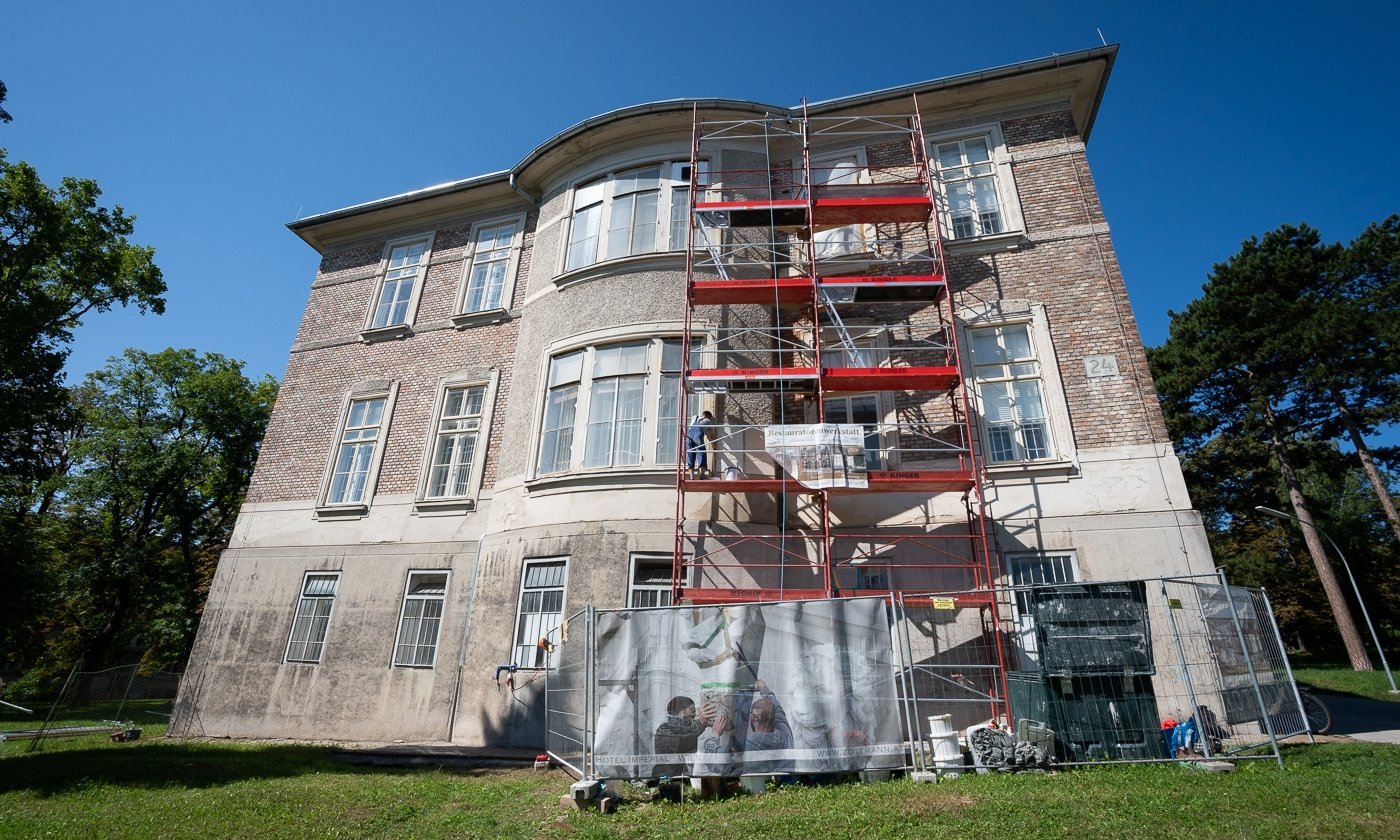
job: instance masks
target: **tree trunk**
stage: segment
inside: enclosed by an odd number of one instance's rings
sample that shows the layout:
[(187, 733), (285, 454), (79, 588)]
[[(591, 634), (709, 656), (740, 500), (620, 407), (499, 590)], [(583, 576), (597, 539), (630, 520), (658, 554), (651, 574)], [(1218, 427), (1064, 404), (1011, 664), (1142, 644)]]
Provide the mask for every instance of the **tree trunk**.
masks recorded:
[(1319, 535), (1303, 496), (1300, 484), (1289, 459), (1282, 439), (1279, 435), (1271, 407), (1265, 402), (1264, 417), (1272, 449), (1285, 483), (1294, 514), (1303, 525), (1302, 529), (1306, 545), (1313, 560), (1337, 624), (1354, 671), (1373, 671), (1371, 663), (1343, 592), (1325, 552)]
[(1346, 428), (1367, 476), (1384, 511), (1393, 534), (1400, 542), (1400, 518), (1389, 490), (1378, 469), (1351, 412), (1339, 394), (1334, 393), (1333, 398), (1340, 418)]
[(81, 658), (83, 671), (99, 670), (104, 663), (105, 654), (124, 626), (128, 605), (128, 597), (125, 584), (118, 587), (108, 620), (87, 646)]

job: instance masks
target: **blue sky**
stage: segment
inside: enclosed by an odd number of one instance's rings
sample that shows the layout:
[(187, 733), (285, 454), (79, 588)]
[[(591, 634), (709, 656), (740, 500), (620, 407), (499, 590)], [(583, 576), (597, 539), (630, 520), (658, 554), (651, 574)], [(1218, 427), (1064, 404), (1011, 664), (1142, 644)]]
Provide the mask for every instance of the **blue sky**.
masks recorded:
[(1100, 36), (1122, 46), (1088, 150), (1144, 341), (1153, 345), (1165, 339), (1169, 312), (1195, 298), (1212, 264), (1234, 253), (1243, 239), (1286, 222), (1308, 221), (1330, 240), (1349, 240), (1368, 224), (1400, 209), (1400, 157), (1397, 153), (1400, 10), (1392, 3), (1216, 2), (1212, 3), (1006, 2), (977, 6), (931, 3), (557, 3), (336, 2), (130, 3), (11, 0), (0, 29), (0, 69), (14, 123), (0, 126), (0, 141), (12, 160), (29, 160), (50, 185), (67, 175), (97, 179), (106, 196), (138, 217), (135, 242), (154, 246), (170, 288), (164, 317), (118, 312), (92, 316), (77, 337), (68, 368), (73, 381), (125, 347), (189, 346), (246, 360), (249, 373), (281, 376), (319, 258), (283, 225), (306, 215), (508, 167), (543, 140), (579, 120), (619, 107), (657, 99), (722, 96), (790, 105), (961, 73), (1097, 46)]

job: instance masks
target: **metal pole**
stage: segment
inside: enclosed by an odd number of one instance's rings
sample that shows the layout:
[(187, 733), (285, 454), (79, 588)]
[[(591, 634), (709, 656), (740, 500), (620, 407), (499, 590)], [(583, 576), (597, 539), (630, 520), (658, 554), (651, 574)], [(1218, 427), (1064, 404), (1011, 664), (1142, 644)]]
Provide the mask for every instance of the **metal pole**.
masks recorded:
[(922, 727), (917, 720), (918, 706), (916, 698), (917, 692), (913, 678), (912, 651), (910, 644), (902, 593), (891, 592), (890, 603), (894, 620), (892, 624), (895, 631), (895, 644), (900, 661), (900, 686), (906, 718), (906, 731), (910, 740), (911, 753), (915, 770), (928, 771), (922, 736)]
[[(1312, 523), (1306, 523), (1325, 538), (1337, 554), (1346, 572), (1374, 643), (1390, 686), (1389, 693), (1400, 694), (1395, 679), (1386, 659), (1383, 649), (1349, 564), (1340, 548), (1328, 534)], [(1255, 511), (1268, 516), (1295, 521), (1301, 525), (1306, 524), (1296, 517), (1280, 511), (1260, 505), (1255, 507)]]

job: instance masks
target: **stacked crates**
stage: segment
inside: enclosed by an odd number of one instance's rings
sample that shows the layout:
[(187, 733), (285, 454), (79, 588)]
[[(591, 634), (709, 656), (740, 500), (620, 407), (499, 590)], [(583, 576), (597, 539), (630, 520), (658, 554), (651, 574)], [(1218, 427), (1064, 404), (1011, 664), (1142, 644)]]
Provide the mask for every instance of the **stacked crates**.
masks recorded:
[(1013, 717), (1043, 722), (1055, 731), (1056, 755), (1061, 761), (1136, 760), (1165, 757), (1151, 677), (1155, 672), (1144, 582), (1094, 583), (1032, 587), (1023, 601), (1034, 622), (1039, 669), (1008, 674), (1008, 687)]

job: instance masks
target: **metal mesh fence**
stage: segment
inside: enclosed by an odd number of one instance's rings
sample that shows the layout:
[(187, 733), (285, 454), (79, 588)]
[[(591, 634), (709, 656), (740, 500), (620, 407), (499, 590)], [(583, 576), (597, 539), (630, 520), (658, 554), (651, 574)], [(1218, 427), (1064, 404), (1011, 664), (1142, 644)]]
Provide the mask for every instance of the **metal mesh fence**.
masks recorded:
[[(696, 678), (673, 661), (658, 671), (658, 652), (705, 643), (684, 635), (717, 620), (696, 606), (629, 611), (587, 611), (570, 619), (575, 637), (562, 643), (549, 673), (547, 711), (550, 753), (584, 777), (657, 778), (658, 768), (685, 775), (730, 775), (771, 769), (795, 773), (899, 768), (942, 773), (1061, 765), (1158, 762), (1199, 758), (1279, 758), (1278, 739), (1306, 732), (1301, 704), (1265, 593), (1228, 585), (1221, 577), (1028, 585), (919, 595), (891, 594), (884, 612), (868, 614), (856, 642), (829, 619), (864, 598), (704, 608), (724, 612), (742, 668), (732, 668), (736, 695), (768, 696), (785, 707), (786, 741), (770, 762), (725, 764), (689, 755), (654, 756), (652, 734), (663, 720), (678, 732), (692, 723), (669, 720), (667, 699)], [(615, 635), (627, 623), (668, 628), (669, 635)], [(783, 625), (786, 609), (805, 611), (806, 617)], [(693, 698), (698, 708), (709, 696), (698, 680)], [(767, 627), (762, 635), (751, 629), (760, 614)], [(689, 744), (676, 754), (704, 750)]]
[(181, 674), (173, 671), (142, 674), (139, 665), (126, 665), (98, 671), (72, 671), (53, 703), (30, 704), (37, 720), (9, 718), (7, 722), (0, 722), (0, 740), (28, 740), (32, 749), (39, 747), (45, 739), (86, 735), (107, 735), (116, 740), (132, 740), (153, 728), (163, 731), (168, 725)]
[[(592, 611), (590, 607), (567, 618), (562, 626), (550, 631), (546, 637), (554, 647), (545, 676), (546, 709), (546, 751), (556, 760), (581, 776), (586, 762), (586, 752), (591, 739), (589, 730), (587, 669), (589, 663)], [(568, 629), (572, 627), (582, 631), (570, 637)]]

